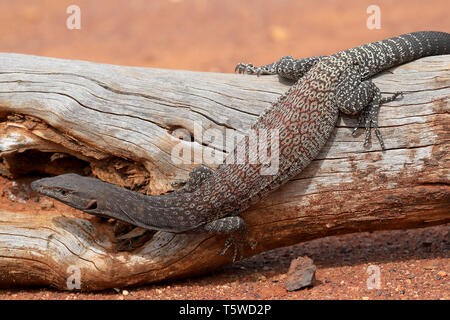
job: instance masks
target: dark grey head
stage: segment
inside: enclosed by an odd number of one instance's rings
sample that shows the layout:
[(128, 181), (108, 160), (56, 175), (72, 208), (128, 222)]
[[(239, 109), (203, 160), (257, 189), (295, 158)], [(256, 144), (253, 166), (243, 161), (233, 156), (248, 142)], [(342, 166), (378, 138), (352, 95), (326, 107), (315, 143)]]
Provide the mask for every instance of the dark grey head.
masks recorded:
[(99, 184), (110, 185), (97, 179), (80, 176), (76, 174), (64, 174), (53, 177), (40, 179), (32, 182), (30, 187), (34, 190), (39, 193), (53, 198), (77, 209), (94, 214), (99, 214), (102, 207), (102, 204), (98, 202), (104, 200), (98, 193), (103, 188), (99, 188)]
[(53, 177), (40, 179), (31, 183), (31, 188), (39, 193), (53, 198), (75, 208), (90, 214), (103, 217), (118, 219), (142, 227), (149, 227), (128, 214), (122, 209), (122, 205), (128, 208), (130, 212), (141, 212), (145, 205), (141, 203), (144, 196), (140, 194), (102, 181), (98, 179), (80, 176), (76, 174), (64, 174)]

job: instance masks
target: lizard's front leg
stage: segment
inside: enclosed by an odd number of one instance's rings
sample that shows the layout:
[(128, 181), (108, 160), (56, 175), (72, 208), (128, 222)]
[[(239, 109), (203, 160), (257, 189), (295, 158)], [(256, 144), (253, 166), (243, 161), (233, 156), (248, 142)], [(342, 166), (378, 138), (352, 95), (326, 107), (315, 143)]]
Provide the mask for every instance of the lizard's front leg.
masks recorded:
[(352, 115), (359, 114), (358, 123), (353, 132), (353, 136), (359, 127), (364, 122), (366, 135), (365, 136), (364, 146), (367, 147), (371, 137), (371, 128), (373, 127), (382, 149), (386, 149), (378, 125), (378, 114), (381, 104), (384, 103), (395, 100), (402, 92), (397, 92), (389, 97), (382, 98), (380, 90), (370, 79), (363, 81), (361, 80), (362, 76), (357, 65), (354, 66), (351, 66), (344, 72), (343, 77), (336, 91), (336, 102), (340, 111), (346, 114)]
[(279, 60), (273, 63), (264, 66), (256, 67), (250, 63), (249, 64), (239, 63), (234, 70), (240, 73), (244, 73), (260, 75), (274, 75), (276, 74), (283, 78), (294, 80), (298, 80), (316, 64), (320, 60), (321, 56), (307, 58), (301, 59), (295, 59), (291, 56), (284, 56)]

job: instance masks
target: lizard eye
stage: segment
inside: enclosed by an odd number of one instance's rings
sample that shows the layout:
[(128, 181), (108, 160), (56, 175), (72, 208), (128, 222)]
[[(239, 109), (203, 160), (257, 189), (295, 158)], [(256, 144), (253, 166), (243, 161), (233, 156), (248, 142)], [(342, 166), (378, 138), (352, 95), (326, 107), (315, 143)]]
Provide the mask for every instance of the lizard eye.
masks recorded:
[(91, 210), (97, 209), (97, 201), (95, 200), (91, 200), (87, 205), (86, 209)]
[(61, 190), (60, 192), (62, 196), (66, 196), (67, 192), (66, 190)]

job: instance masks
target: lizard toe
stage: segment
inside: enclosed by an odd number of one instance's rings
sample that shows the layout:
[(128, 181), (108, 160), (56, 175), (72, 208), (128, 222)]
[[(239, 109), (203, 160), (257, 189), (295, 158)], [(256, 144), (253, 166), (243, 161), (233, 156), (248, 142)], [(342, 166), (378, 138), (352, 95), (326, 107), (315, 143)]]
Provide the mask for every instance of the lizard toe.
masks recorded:
[(257, 245), (257, 241), (256, 241), (252, 239), (248, 239), (247, 237), (239, 235), (230, 235), (225, 241), (225, 247), (221, 250), (220, 255), (224, 255), (228, 250), (229, 248), (233, 247), (233, 254), (232, 259), (233, 263), (243, 259), (244, 257), (244, 249), (245, 245), (249, 245), (250, 249), (255, 249)]

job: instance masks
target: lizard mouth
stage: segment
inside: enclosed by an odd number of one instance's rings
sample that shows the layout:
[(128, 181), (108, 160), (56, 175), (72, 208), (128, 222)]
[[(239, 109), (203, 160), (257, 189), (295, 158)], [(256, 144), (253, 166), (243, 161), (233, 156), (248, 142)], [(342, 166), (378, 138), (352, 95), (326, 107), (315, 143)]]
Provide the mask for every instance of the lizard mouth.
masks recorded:
[(44, 192), (42, 184), (40, 183), (42, 179), (38, 180), (32, 181), (30, 185), (31, 189), (37, 192), (42, 193)]

